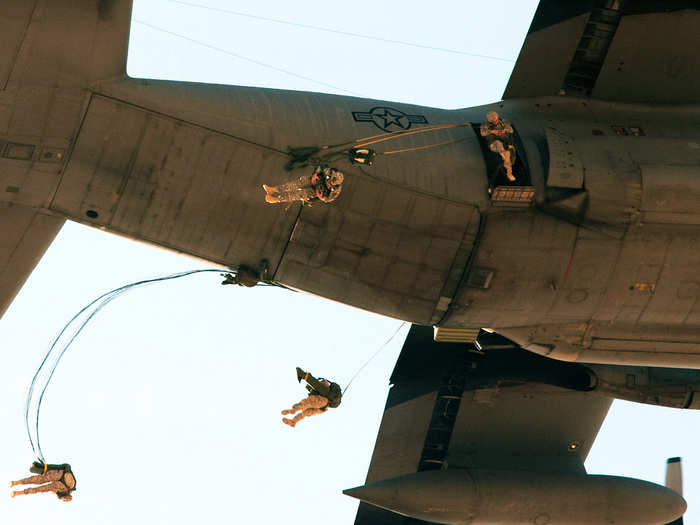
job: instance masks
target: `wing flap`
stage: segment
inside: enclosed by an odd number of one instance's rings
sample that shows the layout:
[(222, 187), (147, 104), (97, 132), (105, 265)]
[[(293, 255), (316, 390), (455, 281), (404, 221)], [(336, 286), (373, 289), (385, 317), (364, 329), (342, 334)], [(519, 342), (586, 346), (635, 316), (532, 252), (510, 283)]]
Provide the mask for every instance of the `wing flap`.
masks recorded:
[[(581, 365), (550, 360), (527, 352), (496, 334), (483, 336), (485, 352), (478, 352), (474, 345), (433, 342), (432, 328), (413, 325), (391, 377), (391, 388), (365, 485), (425, 470), (461, 468), (504, 468), (551, 472), (585, 473), (583, 463), (612, 402), (610, 398), (586, 391), (586, 369)], [(354, 525), (397, 525), (405, 523), (403, 516), (361, 502)]]
[[(383, 480), (415, 472), (420, 461), (423, 446), (436, 396), (435, 392), (420, 395), (423, 389), (410, 384), (401, 386), (396, 386), (391, 389), (375, 446), (367, 478), (367, 483)], [(361, 501), (355, 523), (359, 525), (404, 525), (404, 517)], [(402, 398), (413, 397), (416, 393), (420, 396), (402, 402)]]
[(630, 102), (667, 103), (692, 103), (700, 101), (700, 55), (697, 51), (700, 46), (700, 12), (697, 8), (668, 12), (645, 13), (623, 16), (598, 77), (592, 96), (601, 99)]
[(589, 13), (584, 13), (552, 25), (533, 31), (533, 27), (539, 27), (535, 24), (542, 15), (540, 11), (545, 2), (541, 2), (529, 33), (521, 50), (503, 96), (504, 99), (558, 95), (563, 86), (563, 80), (567, 74), (572, 59), (578, 46), (580, 38), (588, 21)]
[(514, 469), (560, 471), (584, 473), (583, 463), (613, 400), (596, 394), (563, 389), (552, 386), (533, 383), (528, 383), (520, 386), (489, 388), (464, 393), (447, 454), (447, 463), (450, 468), (509, 468)]
[(503, 99), (560, 95), (586, 96), (599, 99), (633, 103), (689, 104), (700, 101), (700, 57), (696, 51), (700, 45), (700, 8), (696, 2), (689, 0), (677, 0), (666, 2), (651, 0), (578, 0), (564, 3), (554, 0), (541, 0), (504, 94)]

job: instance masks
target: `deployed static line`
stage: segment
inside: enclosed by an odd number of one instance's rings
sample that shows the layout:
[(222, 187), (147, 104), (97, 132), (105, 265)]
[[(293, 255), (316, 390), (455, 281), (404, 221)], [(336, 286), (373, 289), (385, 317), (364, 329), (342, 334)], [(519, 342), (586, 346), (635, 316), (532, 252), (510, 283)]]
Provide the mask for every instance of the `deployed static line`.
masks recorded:
[[(26, 484), (34, 484), (39, 485), (12, 492), (12, 496), (53, 491), (61, 501), (71, 501), (76, 485), (76, 480), (69, 464), (48, 464), (45, 460), (40, 441), (39, 428), (40, 412), (44, 395), (62, 357), (90, 320), (109, 303), (129, 290), (154, 283), (172, 280), (196, 274), (215, 272), (225, 278), (221, 284), (239, 284), (247, 287), (258, 286), (275, 286), (267, 280), (267, 271), (265, 265), (260, 273), (248, 267), (242, 266), (235, 271), (224, 269), (206, 269), (192, 270), (130, 283), (101, 294), (76, 313), (64, 326), (52, 342), (33, 377), (28, 392), (25, 407), (25, 425), (31, 448), (37, 459), (29, 468), (34, 476), (11, 482), (11, 486)], [(305, 381), (311, 385), (308, 399), (303, 401), (324, 400), (323, 407), (303, 407), (304, 411), (292, 420), (284, 421), (294, 427), (298, 419), (325, 411), (326, 405), (331, 408), (336, 407), (352, 382), (389, 344), (404, 326), (404, 321), (391, 336), (355, 373), (342, 392), (337, 384), (324, 379), (316, 380), (307, 372), (299, 376), (299, 367), (297, 373), (300, 382), (303, 375)], [(30, 414), (34, 401), (36, 405), (33, 429), (30, 423)], [(283, 415), (292, 412), (283, 410)]]
[[(72, 343), (91, 319), (104, 307), (122, 294), (134, 288), (146, 285), (180, 278), (196, 274), (215, 272), (227, 278), (222, 284), (232, 284), (237, 283), (238, 273), (227, 269), (197, 269), (135, 282), (116, 288), (101, 295), (85, 306), (68, 321), (53, 341), (32, 379), (27, 396), (25, 410), (25, 425), (32, 450), (40, 461), (45, 464), (39, 437), (39, 422), (41, 406), (45, 392), (61, 359)], [(42, 371), (46, 371), (48, 375), (41, 389), (36, 405), (34, 430), (36, 440), (32, 435), (29, 417), (32, 401), (36, 398), (37, 384)], [(68, 330), (83, 316), (82, 320), (64, 345), (58, 345)]]
[[(226, 279), (220, 284), (238, 284), (248, 287), (263, 285), (271, 285), (266, 279), (267, 271), (265, 266), (259, 273), (249, 267), (241, 266), (237, 270), (221, 269), (206, 269), (192, 270), (150, 279), (142, 280), (116, 288), (99, 296), (84, 307), (69, 320), (53, 341), (32, 379), (28, 392), (25, 408), (25, 425), (32, 450), (38, 459), (29, 467), (34, 476), (11, 482), (11, 486), (29, 484), (38, 485), (12, 492), (12, 496), (45, 492), (54, 492), (61, 501), (71, 501), (76, 485), (75, 477), (69, 464), (46, 464), (41, 447), (39, 433), (40, 410), (44, 395), (62, 357), (89, 321), (105, 306), (124, 293), (134, 288), (158, 282), (167, 281), (201, 273), (217, 272)], [(32, 404), (36, 400), (34, 432), (33, 436), (29, 416)], [(38, 387), (43, 372), (43, 386)], [(36, 395), (40, 388), (38, 399)]]
[(321, 377), (317, 378), (299, 367), (296, 368), (297, 379), (299, 383), (305, 382), (308, 396), (288, 409), (282, 410), (281, 415), (286, 416), (294, 414), (292, 418), (283, 417), (281, 422), (295, 429), (296, 424), (304, 418), (323, 413), (329, 408), (337, 408), (340, 404), (350, 385), (354, 380), (390, 343), (407, 323), (403, 321), (392, 335), (379, 348), (355, 373), (343, 390), (337, 383)]
[(342, 396), (346, 393), (352, 383), (363, 370), (371, 362), (389, 345), (401, 330), (407, 323), (406, 321), (403, 321), (395, 331), (384, 343), (356, 372), (348, 382), (342, 392)]

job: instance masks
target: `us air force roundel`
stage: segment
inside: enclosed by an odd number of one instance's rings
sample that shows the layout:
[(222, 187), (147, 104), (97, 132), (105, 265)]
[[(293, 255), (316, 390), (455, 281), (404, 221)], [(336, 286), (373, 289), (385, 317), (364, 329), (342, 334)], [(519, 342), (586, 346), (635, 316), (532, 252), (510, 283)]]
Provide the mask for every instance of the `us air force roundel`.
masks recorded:
[(399, 110), (387, 107), (374, 107), (368, 112), (352, 111), (353, 118), (357, 122), (372, 122), (380, 129), (384, 131), (391, 131), (408, 130), (412, 124), (428, 124), (427, 119), (421, 115), (409, 115)]

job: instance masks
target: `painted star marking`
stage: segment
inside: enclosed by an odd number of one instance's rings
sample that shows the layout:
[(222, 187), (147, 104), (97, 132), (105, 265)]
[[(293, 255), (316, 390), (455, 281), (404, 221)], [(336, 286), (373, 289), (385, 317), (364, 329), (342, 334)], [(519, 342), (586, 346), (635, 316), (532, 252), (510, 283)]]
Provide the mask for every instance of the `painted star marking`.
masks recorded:
[(384, 109), (383, 114), (378, 112), (374, 113), (374, 117), (381, 119), (383, 122), (383, 129), (388, 129), (390, 125), (394, 125), (402, 129), (407, 129), (408, 126), (401, 123), (400, 120), (401, 118), (405, 118), (405, 114), (396, 114), (392, 113), (389, 109)]
[(352, 111), (353, 118), (357, 122), (370, 122), (375, 124), (375, 126), (384, 131), (409, 130), (413, 124), (428, 124), (426, 117), (422, 115), (410, 115), (394, 108), (386, 107), (375, 107), (367, 111)]

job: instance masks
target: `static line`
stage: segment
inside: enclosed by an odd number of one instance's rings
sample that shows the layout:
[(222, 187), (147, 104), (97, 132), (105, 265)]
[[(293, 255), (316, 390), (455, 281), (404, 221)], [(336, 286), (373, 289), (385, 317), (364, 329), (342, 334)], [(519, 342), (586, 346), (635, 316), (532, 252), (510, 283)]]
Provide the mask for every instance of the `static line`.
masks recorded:
[[(33, 377), (28, 391), (25, 408), (25, 424), (32, 451), (38, 454), (38, 458), (45, 463), (43, 453), (40, 446), (39, 429), (40, 412), (44, 395), (59, 363), (65, 353), (87, 324), (103, 307), (126, 291), (141, 286), (180, 278), (195, 274), (215, 272), (226, 274), (236, 273), (235, 270), (213, 268), (207, 269), (191, 270), (165, 276), (142, 280), (124, 285), (102, 294), (84, 307), (68, 321), (53, 341)], [(35, 424), (36, 444), (32, 437), (29, 420), (29, 411), (39, 376), (56, 348), (63, 335), (78, 318), (96, 304), (98, 304), (79, 326), (59, 352), (52, 365), (50, 365), (48, 376), (41, 389), (35, 411)]]
[(403, 321), (396, 330), (391, 336), (357, 371), (350, 380), (347, 384), (342, 392), (342, 396), (346, 393), (352, 383), (367, 365), (372, 361), (387, 347), (400, 331), (408, 322)]

